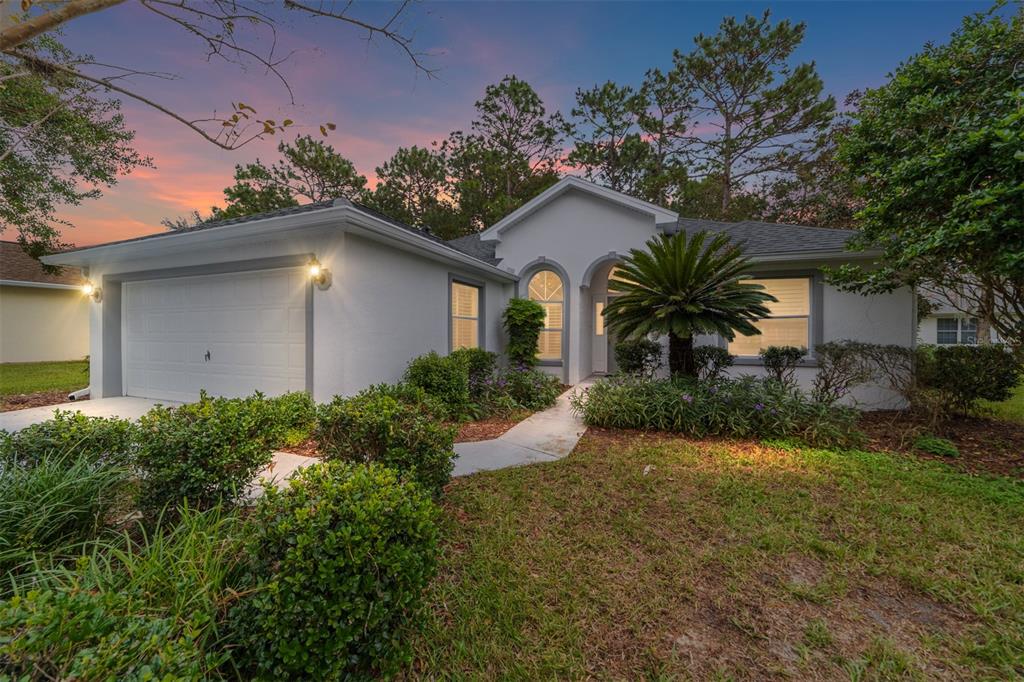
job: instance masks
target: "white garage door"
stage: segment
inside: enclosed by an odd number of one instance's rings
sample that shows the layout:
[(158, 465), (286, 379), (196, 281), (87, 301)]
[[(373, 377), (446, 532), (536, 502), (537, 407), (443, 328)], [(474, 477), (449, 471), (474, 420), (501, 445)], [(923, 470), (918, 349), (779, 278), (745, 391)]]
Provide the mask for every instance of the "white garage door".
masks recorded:
[(126, 395), (180, 401), (196, 400), (202, 388), (212, 395), (235, 397), (248, 395), (257, 390), (271, 396), (306, 388), (306, 295), (309, 284), (302, 269), (290, 268), (192, 277), (126, 282), (124, 296), (124, 378)]

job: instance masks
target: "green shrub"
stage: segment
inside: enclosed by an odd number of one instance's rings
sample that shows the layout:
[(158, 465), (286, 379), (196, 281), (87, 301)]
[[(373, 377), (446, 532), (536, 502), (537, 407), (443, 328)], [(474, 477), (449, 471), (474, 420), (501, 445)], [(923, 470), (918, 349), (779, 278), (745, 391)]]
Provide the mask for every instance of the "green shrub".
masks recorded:
[(615, 360), (620, 371), (626, 374), (638, 376), (651, 377), (661, 367), (663, 350), (661, 345), (658, 341), (646, 338), (620, 340), (616, 343), (614, 349)]
[(1000, 402), (1009, 398), (1021, 379), (1022, 367), (1012, 354), (1001, 344), (973, 346), (960, 345), (950, 346), (924, 346), (919, 349), (917, 357), (918, 384), (922, 387), (938, 390), (953, 412), (964, 414), (976, 408), (980, 400)]
[(714, 382), (723, 376), (726, 369), (734, 364), (735, 356), (729, 353), (727, 349), (719, 346), (704, 345), (693, 348), (694, 361), (697, 369), (698, 380), (709, 382)]
[(828, 404), (832, 404), (849, 395), (854, 387), (871, 381), (877, 374), (874, 367), (878, 346), (850, 340), (825, 342), (815, 347), (815, 355), (818, 367), (813, 384), (812, 395), (816, 401)]
[(449, 355), (467, 367), (470, 399), (479, 400), (485, 391), (485, 381), (492, 377), (496, 369), (498, 354), (478, 348), (462, 348), (454, 351)]
[(319, 407), (316, 434), (322, 458), (355, 462), (377, 462), (389, 466), (422, 485), (433, 494), (439, 495), (450, 479), (453, 466), (455, 428), (439, 423), (428, 404), (408, 402), (392, 387), (383, 385), (371, 387), (351, 398), (336, 397), (332, 402)]
[(6, 574), (30, 562), (38, 555), (59, 554), (73, 551), (76, 546), (93, 538), (112, 521), (116, 512), (129, 512), (125, 494), (133, 475), (131, 469), (124, 465), (96, 461), (92, 453), (77, 454), (71, 450), (42, 456), (30, 466), (10, 465), (4, 468), (0, 477), (0, 594), (7, 588)]
[(498, 375), (497, 388), (501, 395), (507, 396), (519, 408), (529, 410), (541, 410), (552, 406), (564, 389), (560, 379), (547, 373), (521, 366), (510, 368)]
[(927, 435), (922, 435), (917, 438), (914, 443), (914, 448), (922, 452), (939, 456), (954, 458), (959, 457), (960, 453), (956, 445), (951, 441), (947, 439), (935, 436)]
[(422, 389), (444, 407), (447, 418), (457, 420), (463, 418), (467, 413), (470, 399), (469, 386), (469, 369), (463, 359), (457, 356), (442, 356), (433, 351), (412, 360), (407, 367), (404, 378), (407, 383)]
[(90, 417), (77, 412), (57, 410), (52, 419), (29, 426), (13, 434), (4, 433), (0, 439), (0, 451), (4, 460), (14, 460), (21, 464), (31, 465), (43, 458), (72, 452), (78, 457), (84, 457), (99, 461), (125, 464), (131, 461), (137, 442), (137, 429), (131, 421), (114, 418)]
[(682, 378), (656, 380), (622, 377), (599, 381), (584, 392), (575, 393), (571, 399), (574, 408), (589, 426), (670, 431), (697, 437), (712, 435), (760, 438), (800, 438), (814, 445), (847, 445), (858, 442), (860, 435), (856, 427), (858, 413), (851, 408), (829, 406), (813, 402), (798, 391), (775, 380), (744, 377), (708, 383)]
[(506, 351), (509, 361), (512, 366), (522, 365), (528, 367), (534, 367), (537, 363), (538, 342), (540, 334), (544, 327), (546, 316), (544, 308), (536, 301), (520, 298), (514, 298), (509, 301), (503, 313), (503, 321), (508, 340)]
[(238, 501), (256, 474), (270, 463), (274, 447), (282, 440), (284, 431), (276, 420), (271, 402), (259, 395), (238, 399), (212, 398), (203, 393), (198, 402), (172, 408), (157, 406), (139, 420), (141, 440), (137, 458), (141, 473), (139, 507), (151, 517), (168, 508), (167, 513), (173, 516), (174, 507), (185, 500), (194, 508), (205, 509), (221, 504), (229, 505)]
[(280, 396), (268, 399), (268, 405), (275, 423), (275, 435), (273, 446), (276, 447), (297, 445), (308, 439), (315, 425), (316, 417), (316, 406), (311, 396), (304, 391), (286, 393)]
[(783, 384), (792, 386), (796, 383), (794, 377), (796, 367), (806, 355), (807, 349), (802, 347), (786, 346), (769, 346), (761, 351), (759, 355), (769, 378)]
[(41, 571), (0, 606), (0, 658), (6, 673), (20, 679), (133, 680), (208, 679), (227, 669), (231, 649), (230, 634), (225, 624), (228, 607), (246, 590), (235, 518), (216, 509), (205, 513), (183, 510), (179, 523), (132, 541), (130, 535), (94, 544), (75, 567)]
[(405, 636), (419, 615), (424, 588), (434, 574), (438, 552), (437, 508), (417, 486), (401, 481), (392, 469), (376, 465), (362, 466), (331, 462), (305, 468), (292, 478), (287, 489), (268, 488), (250, 518), (247, 550), (257, 591), (231, 613), (244, 646), (237, 660), (245, 665), (244, 676), (265, 679), (366, 679), (395, 672), (408, 658)]

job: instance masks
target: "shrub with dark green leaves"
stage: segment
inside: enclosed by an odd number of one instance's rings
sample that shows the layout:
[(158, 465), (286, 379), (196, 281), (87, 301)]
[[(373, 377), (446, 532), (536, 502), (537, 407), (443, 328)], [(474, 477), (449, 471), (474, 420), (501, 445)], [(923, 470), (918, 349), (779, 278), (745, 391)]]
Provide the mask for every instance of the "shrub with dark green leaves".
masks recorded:
[(377, 462), (392, 467), (411, 480), (416, 481), (432, 494), (439, 495), (450, 479), (453, 466), (455, 428), (439, 422), (429, 405), (412, 403), (395, 394), (393, 387), (382, 385), (369, 388), (350, 398), (338, 397), (319, 408), (316, 432), (320, 453), (323, 458), (355, 462)]
[(257, 473), (270, 463), (274, 447), (281, 441), (284, 431), (277, 421), (272, 403), (258, 394), (247, 398), (212, 398), (203, 393), (198, 402), (170, 408), (158, 406), (139, 419), (140, 443), (137, 459), (141, 473), (139, 507), (151, 517), (168, 508), (166, 513), (173, 516), (175, 507), (186, 500), (192, 508), (206, 509), (219, 504), (232, 505), (240, 499)]
[(492, 377), (497, 366), (498, 354), (478, 348), (464, 348), (453, 351), (450, 356), (460, 362), (467, 368), (470, 399), (479, 400), (485, 391), (484, 385), (487, 379)]
[(517, 366), (509, 368), (498, 375), (498, 389), (500, 393), (508, 397), (520, 408), (528, 410), (539, 410), (548, 408), (555, 404), (557, 398), (563, 392), (564, 388), (559, 378), (537, 370), (522, 366)]
[(467, 413), (470, 401), (469, 368), (461, 358), (456, 356), (442, 356), (432, 351), (411, 360), (405, 372), (405, 382), (422, 389), (444, 407), (447, 418), (457, 420), (463, 418)]
[(921, 435), (914, 442), (914, 448), (925, 453), (945, 457), (954, 458), (959, 457), (960, 453), (956, 445), (951, 441), (947, 439), (930, 435)]
[(532, 367), (537, 364), (538, 342), (545, 323), (546, 314), (544, 308), (538, 303), (529, 299), (515, 298), (509, 301), (503, 313), (503, 321), (508, 340), (506, 351), (510, 365)]
[(614, 347), (615, 359), (619, 369), (623, 373), (636, 376), (651, 377), (661, 367), (663, 350), (661, 345), (658, 341), (646, 338), (619, 340)]
[(211, 679), (227, 672), (232, 642), (225, 622), (228, 607), (246, 590), (236, 518), (216, 509), (203, 513), (185, 510), (174, 525), (93, 542), (76, 565), (40, 570), (18, 587), (15, 595), (0, 604), (0, 656), (5, 672), (16, 679), (133, 680)]
[(275, 423), (274, 447), (299, 445), (309, 437), (315, 425), (316, 417), (316, 406), (311, 396), (305, 391), (288, 392), (278, 397), (268, 399), (268, 405)]
[(1015, 357), (1001, 344), (973, 346), (961, 345), (920, 347), (917, 356), (917, 376), (920, 387), (939, 390), (952, 412), (965, 414), (974, 409), (981, 400), (1000, 402), (1010, 398), (1013, 390), (1021, 381), (1022, 367)]
[(137, 429), (131, 421), (115, 418), (92, 417), (76, 412), (57, 410), (51, 419), (27, 427), (13, 434), (0, 433), (0, 457), (5, 460), (12, 459), (23, 465), (30, 465), (46, 457), (73, 452), (77, 457), (112, 463), (126, 464), (131, 462), (138, 439)]
[(791, 386), (795, 384), (795, 369), (807, 354), (807, 349), (802, 347), (788, 346), (769, 346), (760, 352), (760, 357), (768, 377), (780, 383)]
[(711, 383), (682, 378), (651, 380), (632, 377), (616, 377), (597, 382), (587, 389), (572, 396), (572, 405), (588, 426), (669, 431), (696, 437), (715, 435), (760, 438), (800, 438), (813, 445), (849, 445), (861, 440), (857, 426), (858, 413), (851, 408), (830, 406), (814, 402), (798, 391), (776, 380), (751, 377), (724, 379)]
[(733, 365), (736, 356), (729, 353), (727, 349), (719, 346), (709, 345), (704, 345), (693, 348), (694, 361), (697, 371), (698, 380), (709, 382), (713, 382), (724, 376), (724, 371)]
[(437, 509), (425, 491), (400, 479), (395, 471), (383, 466), (328, 462), (303, 469), (293, 477), (285, 491), (270, 487), (258, 502), (248, 525), (247, 556), (251, 558), (252, 583), (259, 587), (232, 612), (232, 621), (243, 645), (237, 658), (244, 677), (266, 679), (371, 679), (396, 672), (409, 658), (405, 636), (420, 614), (423, 591), (434, 574), (438, 553)]
[(72, 450), (39, 456), (29, 465), (11, 463), (0, 472), (0, 595), (9, 588), (5, 575), (37, 558), (48, 564), (48, 555), (70, 553), (116, 520), (116, 515), (130, 512), (130, 482), (135, 474), (125, 464), (97, 461), (93, 453), (79, 454)]

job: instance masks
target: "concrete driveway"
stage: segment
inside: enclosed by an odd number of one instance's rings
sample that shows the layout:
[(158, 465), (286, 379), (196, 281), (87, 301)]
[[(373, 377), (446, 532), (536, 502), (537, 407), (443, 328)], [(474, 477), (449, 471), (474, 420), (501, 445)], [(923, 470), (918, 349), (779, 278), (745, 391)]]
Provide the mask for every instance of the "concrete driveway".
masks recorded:
[(36, 423), (50, 419), (56, 410), (69, 411), (76, 411), (88, 416), (107, 417), (116, 417), (135, 420), (158, 404), (172, 405), (179, 404), (172, 401), (161, 401), (132, 397), (111, 397), (109, 398), (93, 399), (25, 409), (0, 413), (0, 430), (14, 432)]

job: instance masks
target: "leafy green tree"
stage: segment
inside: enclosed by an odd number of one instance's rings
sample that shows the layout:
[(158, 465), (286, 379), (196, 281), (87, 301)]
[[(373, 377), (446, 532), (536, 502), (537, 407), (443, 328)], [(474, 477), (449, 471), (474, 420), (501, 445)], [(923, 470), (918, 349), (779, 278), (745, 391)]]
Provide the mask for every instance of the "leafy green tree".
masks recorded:
[(733, 191), (728, 207), (724, 211), (721, 202), (723, 179), (717, 175), (709, 175), (696, 179), (686, 178), (677, 184), (670, 207), (686, 218), (701, 218), (711, 220), (730, 221), (757, 220), (762, 219), (767, 209), (767, 204), (764, 194), (758, 191)]
[(708, 233), (698, 232), (688, 239), (685, 231), (672, 235), (660, 235), (647, 242), (647, 250), (632, 249), (617, 270), (617, 277), (609, 280), (609, 290), (618, 294), (606, 306), (604, 314), (607, 322), (621, 339), (646, 337), (651, 334), (667, 334), (669, 339), (669, 367), (673, 376), (697, 377), (697, 370), (694, 359), (694, 336), (715, 333), (729, 340), (738, 332), (744, 335), (760, 334), (754, 322), (770, 313), (765, 303), (777, 300), (759, 285), (747, 283), (749, 263), (739, 246), (730, 244), (727, 234), (718, 234), (708, 239)]
[[(117, 177), (139, 166), (151, 166), (150, 160), (139, 155), (131, 146), (135, 133), (127, 129), (117, 100), (104, 97), (101, 87), (81, 81), (61, 71), (27, 70), (14, 59), (3, 57), (0, 61), (0, 233), (13, 229), (28, 254), (38, 257), (66, 246), (61, 237), (61, 229), (72, 224), (57, 216), (60, 208), (101, 197), (103, 188), (116, 184)], [(21, 46), (22, 52), (58, 64), (73, 64), (92, 59), (87, 56), (74, 55), (53, 38), (43, 36)]]
[(459, 227), (457, 210), (448, 196), (449, 191), (446, 159), (442, 153), (416, 146), (406, 148), (399, 148), (391, 158), (376, 170), (378, 184), (368, 201), (373, 207), (394, 218), (418, 227), (429, 227), (436, 235), (449, 239), (465, 234)]
[(453, 199), (458, 203), (464, 227), (467, 231), (479, 230), (494, 223), (556, 182), (559, 176), (558, 164), (562, 155), (561, 137), (564, 121), (559, 113), (548, 115), (542, 100), (529, 84), (513, 76), (506, 76), (497, 84), (487, 86), (483, 99), (475, 103), (477, 114), (470, 127), (472, 132), (455, 131), (439, 146), (447, 159)]
[(994, 325), (1002, 338), (1020, 351), (1024, 346), (1024, 61), (1024, 6), (1007, 15), (998, 4), (992, 11), (967, 17), (946, 44), (933, 44), (898, 67), (884, 86), (865, 92), (850, 130), (841, 141), (838, 158), (846, 167), (865, 206), (858, 214), (862, 230), (855, 247), (882, 250), (877, 270), (848, 266), (831, 273), (835, 282), (855, 291), (878, 292), (913, 285), (957, 291), (966, 311), (979, 316), (978, 340), (988, 337), (988, 324)]
[(815, 155), (835, 110), (833, 97), (822, 97), (823, 85), (813, 62), (790, 66), (790, 58), (804, 38), (805, 25), (784, 20), (774, 25), (769, 22), (770, 13), (766, 10), (760, 19), (749, 15), (740, 23), (733, 17), (725, 17), (716, 35), (699, 34), (694, 40), (696, 48), (687, 54), (676, 51), (674, 60), (679, 79), (692, 89), (695, 99), (689, 151), (692, 174), (712, 175), (721, 179), (721, 205), (723, 214), (727, 213), (735, 192), (751, 185), (758, 185), (792, 172)]

